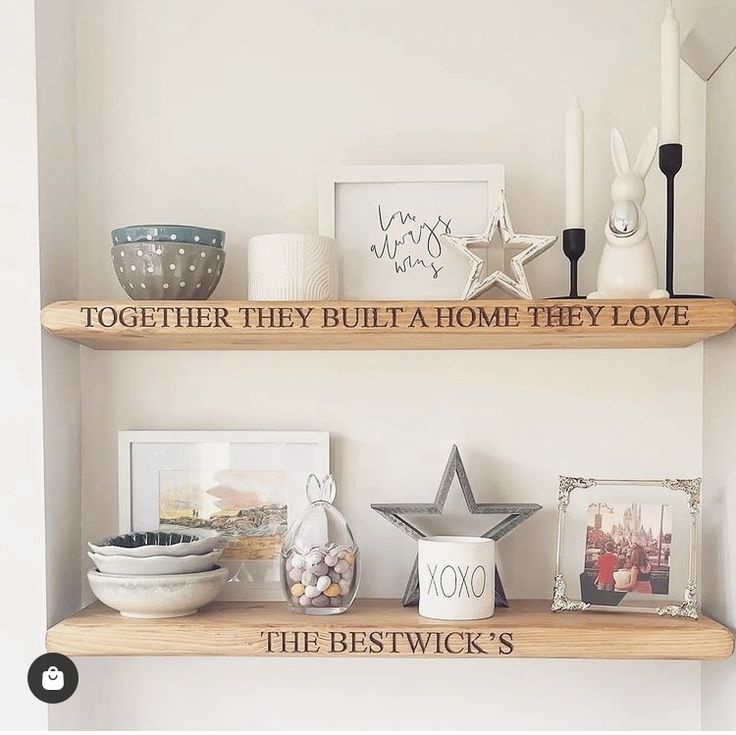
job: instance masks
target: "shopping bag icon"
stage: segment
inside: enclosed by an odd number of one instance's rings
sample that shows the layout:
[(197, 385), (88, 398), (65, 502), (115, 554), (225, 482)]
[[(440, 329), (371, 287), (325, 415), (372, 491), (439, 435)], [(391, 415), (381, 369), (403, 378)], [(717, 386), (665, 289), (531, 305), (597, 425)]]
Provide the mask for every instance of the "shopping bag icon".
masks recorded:
[(50, 666), (48, 669), (42, 672), (42, 688), (47, 691), (57, 691), (64, 688), (64, 675), (63, 671), (59, 671), (55, 666)]

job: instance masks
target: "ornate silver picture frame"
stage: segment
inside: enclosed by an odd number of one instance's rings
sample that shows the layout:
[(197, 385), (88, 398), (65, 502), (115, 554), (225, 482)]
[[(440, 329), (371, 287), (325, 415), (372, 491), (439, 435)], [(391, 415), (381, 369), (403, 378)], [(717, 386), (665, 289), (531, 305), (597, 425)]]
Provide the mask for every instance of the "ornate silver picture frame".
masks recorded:
[(561, 476), (558, 494), (558, 533), (552, 605), (552, 612), (598, 610), (610, 611), (655, 612), (660, 615), (697, 619), (699, 610), (698, 589), (698, 551), (702, 479), (624, 480), (585, 478)]

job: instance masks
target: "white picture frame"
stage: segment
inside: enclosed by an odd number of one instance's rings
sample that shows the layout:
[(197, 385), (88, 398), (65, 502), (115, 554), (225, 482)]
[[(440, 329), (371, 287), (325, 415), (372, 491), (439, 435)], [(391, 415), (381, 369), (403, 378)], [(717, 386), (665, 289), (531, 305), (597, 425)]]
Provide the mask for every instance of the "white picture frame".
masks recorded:
[[(160, 492), (165, 478), (179, 478), (181, 473), (196, 473), (203, 477), (222, 476), (220, 471), (258, 474), (261, 482), (265, 475), (274, 481), (280, 503), (284, 500), (287, 507), (287, 524), (291, 524), (307, 507), (306, 482), (310, 473), (322, 477), (330, 473), (329, 432), (269, 431), (122, 431), (118, 433), (119, 509), (119, 529), (121, 533), (158, 527), (161, 513)], [(279, 578), (278, 559), (273, 556), (267, 560), (248, 560), (228, 558), (228, 548), (218, 563), (230, 570), (229, 580), (218, 599), (263, 601), (283, 599)]]
[(494, 208), (504, 187), (505, 166), (499, 164), (471, 165), (350, 166), (335, 168), (325, 173), (320, 184), (319, 234), (337, 239), (342, 298), (360, 300), (461, 300), (473, 265), (459, 251), (440, 242), (439, 234), (463, 235), (483, 232), (487, 227)]
[[(559, 484), (558, 497), (558, 532), (552, 606), (552, 612), (599, 610), (611, 612), (647, 612), (670, 616), (698, 619), (700, 607), (698, 591), (699, 535), (702, 478), (638, 480), (604, 479), (561, 476)], [(610, 568), (604, 579), (602, 553), (610, 555)], [(626, 577), (636, 565), (638, 575)], [(617, 580), (615, 570), (620, 570), (624, 576)]]

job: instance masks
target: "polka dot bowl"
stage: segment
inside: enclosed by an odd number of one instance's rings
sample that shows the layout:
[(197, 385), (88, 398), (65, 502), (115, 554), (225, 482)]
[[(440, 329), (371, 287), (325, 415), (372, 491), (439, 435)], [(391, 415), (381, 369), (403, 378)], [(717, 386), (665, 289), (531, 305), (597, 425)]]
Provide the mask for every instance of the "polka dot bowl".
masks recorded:
[(225, 264), (225, 252), (219, 247), (187, 243), (155, 242), (116, 244), (110, 251), (116, 275), (125, 292), (134, 300), (203, 300), (209, 298), (218, 284)]
[(225, 232), (220, 230), (184, 225), (137, 225), (114, 229), (111, 234), (113, 245), (121, 245), (126, 243), (151, 242), (172, 242), (202, 244), (221, 248), (225, 247)]

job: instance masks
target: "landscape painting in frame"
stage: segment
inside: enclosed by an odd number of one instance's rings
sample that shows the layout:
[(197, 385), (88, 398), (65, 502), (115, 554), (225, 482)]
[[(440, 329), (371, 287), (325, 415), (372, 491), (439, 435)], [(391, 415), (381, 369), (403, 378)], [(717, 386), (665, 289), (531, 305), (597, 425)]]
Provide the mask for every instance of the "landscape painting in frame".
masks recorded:
[(159, 492), (160, 524), (211, 529), (220, 533), (224, 548), (221, 560), (246, 561), (277, 560), (288, 523), (287, 511), (288, 475), (285, 471), (226, 469), (209, 476), (199, 472), (170, 470), (161, 472)]
[(228, 568), (231, 575), (219, 599), (232, 600), (280, 600), (279, 565), (281, 546), (290, 522), (299, 517), (307, 507), (305, 485), (310, 473), (322, 477), (329, 473), (329, 435), (325, 432), (260, 432), (242, 431), (168, 432), (145, 431), (119, 433), (120, 531), (149, 531), (163, 525), (189, 529), (207, 529), (219, 532), (222, 555), (217, 563)]

